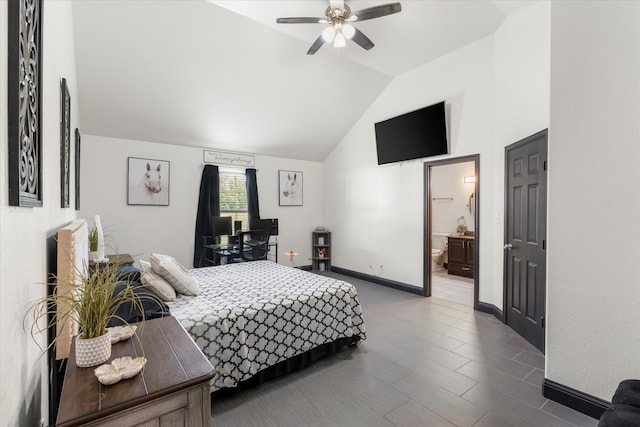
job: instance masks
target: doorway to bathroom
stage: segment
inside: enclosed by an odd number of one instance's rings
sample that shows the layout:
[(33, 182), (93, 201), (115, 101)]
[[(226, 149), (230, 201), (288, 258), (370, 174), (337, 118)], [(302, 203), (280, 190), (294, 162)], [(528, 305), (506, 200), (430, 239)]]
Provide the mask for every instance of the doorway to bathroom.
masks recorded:
[(431, 296), (478, 308), (479, 258), (479, 218), (479, 155), (465, 156), (428, 162), (424, 164), (425, 197), (424, 204), (424, 236), (423, 287), (425, 296)]

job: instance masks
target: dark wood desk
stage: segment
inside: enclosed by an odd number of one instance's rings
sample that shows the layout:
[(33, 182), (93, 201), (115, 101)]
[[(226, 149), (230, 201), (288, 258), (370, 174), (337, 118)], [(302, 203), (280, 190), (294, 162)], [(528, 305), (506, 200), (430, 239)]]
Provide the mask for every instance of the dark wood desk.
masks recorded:
[[(206, 266), (212, 266), (230, 263), (232, 259), (239, 256), (239, 251), (240, 245), (237, 243), (211, 244), (205, 243), (204, 250), (208, 250), (212, 252), (212, 257), (210, 258), (205, 256)], [(278, 261), (278, 242), (277, 241), (269, 241), (268, 247), (269, 249), (267, 256), (271, 259), (269, 256), (272, 252), (272, 248), (275, 248), (274, 256), (276, 264)]]
[[(123, 380), (113, 385), (101, 385), (94, 374), (94, 368), (77, 368), (75, 361), (75, 352), (72, 346), (64, 381), (56, 425), (62, 427), (86, 425), (95, 426), (118, 425), (174, 425), (203, 427), (211, 424), (210, 401), (210, 382), (214, 375), (213, 367), (184, 329), (173, 316), (150, 320), (138, 325), (137, 333), (142, 343), (147, 363), (142, 372), (130, 379)], [(137, 357), (143, 354), (137, 339), (133, 338), (113, 345), (111, 359), (126, 356)]]

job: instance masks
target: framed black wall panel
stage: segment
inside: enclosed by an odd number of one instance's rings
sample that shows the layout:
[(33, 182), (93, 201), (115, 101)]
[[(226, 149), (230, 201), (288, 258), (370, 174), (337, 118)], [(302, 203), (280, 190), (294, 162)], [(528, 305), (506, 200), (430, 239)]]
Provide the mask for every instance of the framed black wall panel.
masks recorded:
[(70, 207), (70, 151), (71, 147), (70, 134), (70, 97), (67, 84), (65, 78), (62, 78), (60, 83), (61, 97), (61, 112), (60, 133), (61, 155), (61, 207), (66, 208)]
[(80, 166), (81, 144), (81, 136), (80, 132), (77, 127), (75, 130), (75, 209), (80, 211)]
[(7, 31), (8, 51), (7, 90), (8, 134), (8, 168), (9, 206), (42, 206), (42, 167), (41, 163), (42, 125), (42, 13), (43, 0), (13, 0), (8, 2), (8, 20)]

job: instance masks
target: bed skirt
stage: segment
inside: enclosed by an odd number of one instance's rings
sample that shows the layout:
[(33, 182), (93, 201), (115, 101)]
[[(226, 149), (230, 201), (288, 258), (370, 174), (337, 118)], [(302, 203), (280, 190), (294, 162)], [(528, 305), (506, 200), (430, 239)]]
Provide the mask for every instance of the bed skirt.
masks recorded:
[(340, 338), (332, 342), (323, 344), (319, 346), (291, 358), (278, 363), (257, 373), (249, 379), (239, 382), (236, 387), (219, 389), (211, 393), (211, 398), (218, 398), (231, 395), (245, 389), (259, 385), (266, 381), (280, 377), (304, 368), (312, 364), (316, 361), (324, 357), (337, 354), (347, 346), (356, 347), (361, 340), (360, 335), (354, 335), (356, 336)]

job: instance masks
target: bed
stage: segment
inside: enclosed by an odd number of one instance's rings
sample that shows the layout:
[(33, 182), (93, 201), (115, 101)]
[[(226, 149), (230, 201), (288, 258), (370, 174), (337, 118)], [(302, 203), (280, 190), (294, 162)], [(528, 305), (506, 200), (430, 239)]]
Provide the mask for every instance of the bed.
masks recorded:
[[(186, 296), (179, 293), (175, 301), (167, 301), (165, 306), (145, 306), (143, 314), (128, 308), (120, 315), (130, 322), (171, 314), (178, 319), (216, 369), (216, 375), (211, 387), (212, 392), (234, 391), (303, 367), (320, 357), (336, 352), (348, 345), (356, 345), (366, 338), (363, 316), (356, 288), (347, 282), (267, 261), (249, 262), (186, 270), (178, 264), (172, 271), (194, 277), (200, 291), (197, 296)], [(57, 231), (57, 245), (52, 243), (52, 255), (57, 254), (57, 277), (66, 277), (86, 265), (88, 253), (86, 220), (78, 220)], [(50, 374), (58, 378), (63, 371), (55, 372), (61, 360), (67, 357), (73, 335), (77, 334), (77, 326), (70, 326), (52, 333), (49, 343), (57, 335), (56, 354), (51, 355)], [(148, 291), (142, 283), (135, 283), (134, 287)], [(57, 385), (52, 381), (52, 395), (56, 395)]]
[(201, 291), (198, 296), (179, 296), (175, 301), (167, 303), (171, 312), (185, 328), (216, 369), (216, 375), (210, 390), (236, 389), (257, 379), (272, 377), (303, 366), (316, 358), (348, 345), (356, 345), (366, 338), (365, 326), (356, 288), (347, 282), (285, 266), (269, 261), (246, 262), (188, 270), (196, 279)]

